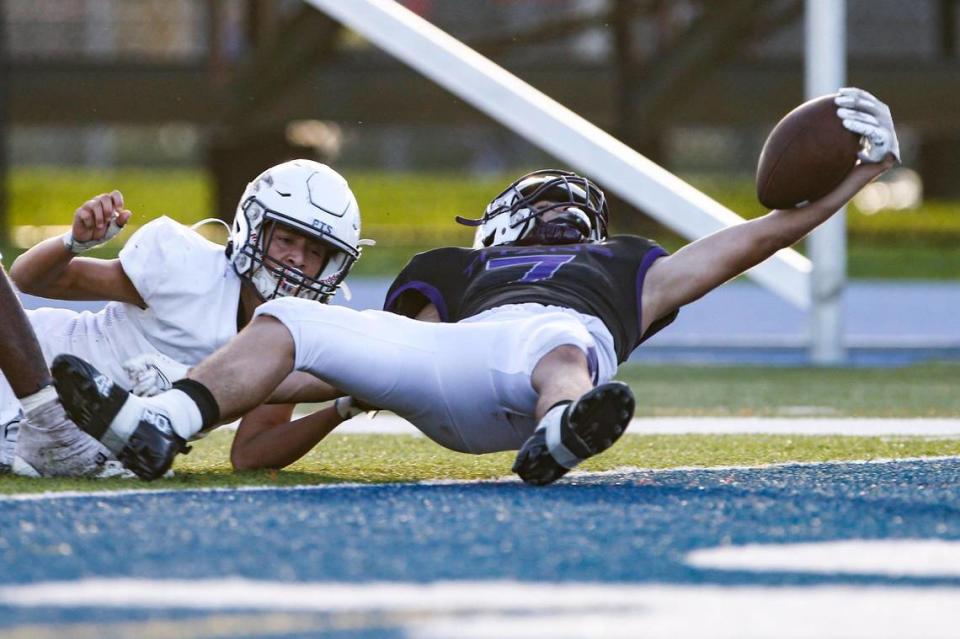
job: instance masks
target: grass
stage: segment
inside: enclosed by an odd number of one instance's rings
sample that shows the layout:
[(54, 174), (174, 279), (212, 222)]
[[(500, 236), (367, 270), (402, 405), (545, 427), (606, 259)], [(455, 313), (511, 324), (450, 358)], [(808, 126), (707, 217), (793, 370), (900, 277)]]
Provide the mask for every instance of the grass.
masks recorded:
[[(960, 417), (960, 364), (933, 364), (895, 369), (714, 368), (625, 366), (620, 377), (630, 383), (638, 397), (638, 416), (778, 416), (800, 414), (902, 418), (925, 417)], [(422, 437), (378, 435), (331, 435), (304, 458), (283, 471), (232, 472), (228, 459), (231, 432), (219, 431), (196, 443), (192, 453), (177, 459), (174, 478), (150, 484), (126, 480), (32, 479), (0, 476), (0, 493), (143, 488), (178, 489), (239, 486), (283, 486), (348, 482), (365, 483), (420, 481), (435, 479), (486, 479), (508, 476), (514, 453), (471, 455), (450, 452)], [(846, 437), (771, 435), (632, 435), (582, 466), (588, 470), (607, 470), (624, 466), (658, 468), (735, 465), (960, 455), (960, 440), (902, 437)]]
[(877, 243), (852, 243), (848, 248), (848, 273), (850, 278), (908, 280), (912, 279), (958, 281), (960, 277), (960, 238), (951, 246), (929, 243), (904, 242), (899, 244)]
[[(367, 251), (356, 272), (371, 275), (393, 274), (416, 252), (440, 245), (470, 245), (472, 230), (453, 223), (454, 215), (479, 216), (484, 206), (514, 176), (508, 175), (478, 177), (458, 174), (414, 174), (344, 171), (358, 197), (363, 217), (363, 235), (378, 240), (380, 245)], [(187, 224), (212, 215), (213, 186), (207, 173), (199, 170), (146, 170), (128, 169), (107, 171), (22, 168), (12, 170), (9, 179), (9, 223), (14, 226), (67, 225), (75, 208), (92, 195), (120, 187), (135, 214), (134, 225), (164, 214)], [(915, 211), (862, 214), (852, 205), (848, 217), (850, 275), (859, 278), (886, 278), (955, 279), (960, 276), (960, 205), (955, 202), (930, 201)], [(692, 184), (749, 219), (765, 212), (754, 196), (750, 178), (690, 176)], [(635, 216), (613, 212), (613, 232), (642, 231), (654, 225), (644, 222), (635, 228)], [(672, 249), (684, 242), (662, 231), (651, 231)], [(103, 256), (115, 255), (120, 245), (116, 242), (104, 249)], [(6, 247), (7, 262), (17, 254), (17, 248)]]
[[(498, 453), (476, 456), (447, 451), (423, 437), (378, 435), (332, 435), (303, 459), (281, 471), (232, 472), (227, 457), (231, 433), (217, 432), (197, 444), (191, 454), (179, 457), (175, 467), (175, 477), (148, 484), (133, 480), (37, 479), (0, 476), (0, 494), (74, 490), (173, 489), (250, 486), (286, 486), (340, 483), (410, 482), (441, 479), (473, 480), (509, 477), (514, 453)], [(633, 435), (624, 438), (610, 450), (584, 463), (582, 469), (596, 471), (627, 467), (662, 468), (879, 459), (933, 456), (960, 455), (960, 439), (748, 435), (699, 435), (653, 436)]]
[(813, 368), (645, 366), (622, 366), (619, 377), (631, 385), (637, 397), (639, 415), (658, 416), (778, 416), (802, 414), (837, 417), (960, 417), (960, 362), (944, 362), (897, 368)]

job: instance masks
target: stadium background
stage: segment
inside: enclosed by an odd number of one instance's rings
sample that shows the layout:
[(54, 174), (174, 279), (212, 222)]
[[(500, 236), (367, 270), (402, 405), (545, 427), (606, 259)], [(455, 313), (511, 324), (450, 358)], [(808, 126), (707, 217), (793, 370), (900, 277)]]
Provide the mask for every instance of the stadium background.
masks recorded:
[[(122, 187), (143, 219), (164, 213), (184, 221), (214, 215), (230, 218), (245, 181), (264, 167), (292, 156), (309, 154), (337, 165), (357, 187), (368, 234), (383, 241), (359, 272), (390, 272), (412, 249), (469, 239), (469, 231), (449, 223), (453, 212), (477, 211), (504, 180), (522, 170), (555, 163), (529, 144), (299, 1), (8, 0), (4, 3), (6, 207), (0, 219), (14, 250), (54, 231), (34, 228), (65, 224), (79, 200), (108, 187)], [(802, 1), (739, 0), (715, 3), (618, 0), (485, 1), (423, 0), (406, 5), (746, 217), (761, 213), (749, 183), (760, 147), (773, 122), (802, 99)], [(956, 81), (958, 12), (953, 0), (852, 1), (848, 9), (849, 80), (888, 97), (897, 119), (909, 172), (891, 176), (898, 188), (860, 200), (849, 217), (852, 277), (955, 278), (960, 272), (956, 247), (960, 222), (950, 199), (960, 195), (956, 177), (960, 114), (945, 105), (960, 103)], [(613, 208), (615, 229), (648, 233), (675, 247), (680, 241), (622, 205)], [(386, 255), (402, 245), (402, 255)]]

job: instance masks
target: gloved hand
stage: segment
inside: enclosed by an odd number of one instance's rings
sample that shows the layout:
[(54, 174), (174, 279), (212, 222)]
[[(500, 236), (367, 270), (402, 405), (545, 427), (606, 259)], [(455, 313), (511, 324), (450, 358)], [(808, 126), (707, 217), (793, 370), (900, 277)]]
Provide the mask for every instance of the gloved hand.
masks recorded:
[(134, 394), (144, 397), (150, 397), (171, 389), (173, 382), (185, 377), (190, 367), (182, 364), (170, 358), (159, 353), (145, 353), (128, 360), (121, 365), (129, 377), (131, 389)]
[(846, 129), (861, 136), (863, 140), (863, 148), (858, 156), (863, 162), (872, 163), (881, 162), (889, 152), (900, 163), (900, 154), (899, 143), (889, 107), (870, 93), (857, 88), (842, 88), (834, 101), (838, 107), (837, 114)]
[(336, 399), (334, 403), (334, 407), (339, 416), (344, 420), (350, 419), (360, 414), (373, 412), (374, 414), (380, 410), (351, 396), (347, 395)]

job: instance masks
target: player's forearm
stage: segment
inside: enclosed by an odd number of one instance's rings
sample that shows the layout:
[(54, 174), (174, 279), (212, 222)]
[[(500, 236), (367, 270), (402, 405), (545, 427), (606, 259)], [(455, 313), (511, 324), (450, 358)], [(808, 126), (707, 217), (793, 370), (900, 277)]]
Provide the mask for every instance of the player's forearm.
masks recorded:
[(894, 165), (893, 157), (888, 157), (884, 162), (860, 164), (851, 171), (841, 184), (824, 197), (803, 208), (779, 211), (774, 211), (763, 217), (745, 224), (744, 236), (747, 240), (746, 246), (750, 249), (745, 257), (745, 263), (736, 265), (745, 270), (765, 259), (780, 249), (790, 247), (801, 240), (831, 217), (844, 206), (866, 185)]
[(840, 184), (825, 196), (804, 208), (781, 211), (775, 211), (770, 215), (783, 213), (774, 217), (783, 219), (775, 229), (781, 236), (780, 243), (790, 247), (828, 219), (844, 206), (865, 186), (892, 167), (895, 163), (893, 156), (888, 156), (884, 161), (876, 163), (862, 163), (855, 167)]
[(299, 419), (274, 426), (261, 431), (255, 435), (240, 439), (239, 434), (231, 450), (231, 463), (236, 470), (277, 469), (283, 468), (300, 459), (323, 439), (338, 425), (344, 420), (330, 407)]
[(314, 403), (328, 401), (344, 395), (344, 393), (336, 389), (329, 384), (308, 373), (296, 371), (289, 375), (271, 394), (265, 403), (269, 404), (302, 403)]
[(674, 310), (698, 299), (718, 286), (750, 269), (780, 250), (792, 246), (833, 215), (863, 187), (893, 165), (893, 159), (889, 158), (884, 163), (858, 165), (839, 186), (826, 196), (802, 209), (776, 210), (762, 217), (724, 229), (691, 243), (670, 256), (654, 263), (649, 272), (644, 285), (644, 326)]
[(64, 246), (62, 238), (58, 236), (39, 243), (18, 257), (11, 266), (10, 275), (20, 290), (26, 293), (46, 297), (56, 297), (70, 286), (68, 267), (75, 255)]

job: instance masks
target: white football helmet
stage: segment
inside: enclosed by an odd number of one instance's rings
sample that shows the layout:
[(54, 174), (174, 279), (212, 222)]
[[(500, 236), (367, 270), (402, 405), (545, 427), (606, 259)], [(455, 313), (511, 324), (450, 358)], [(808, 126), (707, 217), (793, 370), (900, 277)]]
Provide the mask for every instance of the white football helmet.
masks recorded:
[[(597, 242), (607, 238), (608, 209), (604, 193), (594, 184), (587, 179), (574, 173), (552, 169), (545, 169), (522, 176), (491, 201), (481, 219), (456, 218), (459, 223), (477, 227), (473, 248), (503, 245), (548, 245)], [(554, 211), (547, 221), (542, 219), (545, 214)]]
[[(279, 164), (265, 171), (249, 183), (239, 202), (227, 250), (227, 254), (237, 274), (251, 282), (262, 299), (267, 300), (283, 296), (294, 296), (326, 302), (332, 297), (360, 254), (360, 215), (356, 200), (345, 179), (326, 165), (310, 160), (298, 159)], [(327, 260), (318, 273), (304, 273), (269, 256), (269, 250), (275, 224), (281, 224), (301, 234), (321, 241), (330, 248)]]

